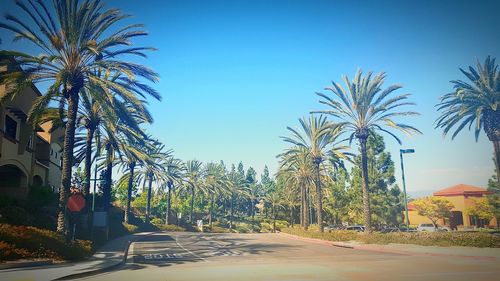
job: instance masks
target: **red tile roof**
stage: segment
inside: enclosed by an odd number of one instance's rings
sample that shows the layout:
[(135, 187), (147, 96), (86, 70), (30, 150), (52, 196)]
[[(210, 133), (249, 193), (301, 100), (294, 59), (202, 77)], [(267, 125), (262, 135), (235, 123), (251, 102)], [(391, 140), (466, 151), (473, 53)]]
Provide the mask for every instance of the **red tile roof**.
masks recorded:
[(483, 195), (490, 194), (492, 193), (486, 190), (486, 189), (474, 186), (463, 184), (458, 184), (438, 191), (433, 193), (434, 196), (443, 196), (476, 195)]
[(410, 201), (407, 206), (408, 211), (411, 211), (416, 210), (415, 206), (414, 206)]

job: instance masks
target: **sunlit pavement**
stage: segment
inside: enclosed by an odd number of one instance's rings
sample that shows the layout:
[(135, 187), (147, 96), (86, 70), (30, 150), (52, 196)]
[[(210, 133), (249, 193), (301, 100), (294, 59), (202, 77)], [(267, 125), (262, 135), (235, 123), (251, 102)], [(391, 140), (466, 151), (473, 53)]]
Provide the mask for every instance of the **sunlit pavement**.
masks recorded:
[(166, 233), (153, 235), (140, 242), (133, 243), (130, 248), (127, 263), (119, 268), (103, 274), (82, 278), (81, 280), (202, 280), (370, 280), (499, 280), (500, 272), (500, 264), (498, 259), (478, 259), (443, 256), (439, 257), (418, 255), (386, 253), (349, 249), (307, 242), (276, 234), (238, 234)]

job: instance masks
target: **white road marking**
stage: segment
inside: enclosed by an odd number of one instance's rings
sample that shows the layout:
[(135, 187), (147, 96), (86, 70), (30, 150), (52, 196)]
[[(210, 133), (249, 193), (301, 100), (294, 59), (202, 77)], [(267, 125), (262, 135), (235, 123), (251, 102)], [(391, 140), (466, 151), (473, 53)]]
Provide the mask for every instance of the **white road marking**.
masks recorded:
[(158, 248), (160, 249), (155, 248), (153, 249), (140, 249), (140, 252), (154, 252), (163, 251), (171, 249), (172, 248)]
[(178, 236), (175, 236), (175, 240), (176, 244), (187, 252), (196, 257), (199, 259), (204, 260), (202, 261), (208, 262), (207, 260), (194, 253), (181, 245), (178, 241)]
[(499, 272), (484, 271), (481, 271), (477, 272), (443, 272), (431, 273), (433, 272), (425, 273), (405, 274), (400, 275), (403, 276), (414, 277), (433, 276), (450, 276), (455, 275), (474, 274), (493, 274), (491, 273), (499, 274)]

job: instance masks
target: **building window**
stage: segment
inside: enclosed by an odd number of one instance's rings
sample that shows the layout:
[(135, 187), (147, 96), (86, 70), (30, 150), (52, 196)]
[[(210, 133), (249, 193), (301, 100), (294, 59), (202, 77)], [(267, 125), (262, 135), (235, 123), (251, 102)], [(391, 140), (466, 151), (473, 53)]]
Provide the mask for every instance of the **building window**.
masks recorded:
[(5, 122), (5, 135), (15, 140), (17, 136), (17, 122), (13, 119), (10, 116), (6, 115)]
[(27, 148), (26, 146), (27, 150), (32, 150), (33, 148), (33, 135), (30, 134), (29, 138), (28, 139)]

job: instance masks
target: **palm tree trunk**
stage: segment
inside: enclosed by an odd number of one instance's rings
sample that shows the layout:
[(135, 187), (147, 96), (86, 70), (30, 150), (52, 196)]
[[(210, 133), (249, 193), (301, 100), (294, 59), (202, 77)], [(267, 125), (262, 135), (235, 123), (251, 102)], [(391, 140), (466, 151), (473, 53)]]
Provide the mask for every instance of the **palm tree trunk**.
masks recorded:
[(124, 221), (125, 223), (129, 223), (130, 219), (131, 206), (132, 194), (133, 183), (134, 175), (134, 171), (136, 163), (135, 162), (131, 162), (129, 166), (129, 170), (130, 176), (128, 181), (127, 194), (127, 203), (125, 213)]
[(305, 212), (306, 208), (305, 207), (305, 187), (302, 183), (300, 186), (301, 194), (301, 198), (300, 215), (300, 221), (301, 227), (305, 229), (305, 216), (306, 218)]
[(166, 219), (165, 221), (167, 225), (170, 224), (171, 210), (171, 196), (172, 184), (169, 180), (167, 183), (168, 193), (167, 206)]
[(318, 160), (316, 164), (315, 162), (316, 182), (315, 180), (316, 190), (317, 210), (317, 221), (319, 229), (320, 232), (324, 232), (323, 224), (322, 219), (322, 193), (321, 189), (320, 168), (320, 163)]
[(275, 211), (275, 207), (273, 204), (272, 208), (273, 224), (273, 233), (277, 232), (276, 231), (276, 220)]
[(85, 183), (84, 187), (83, 194), (85, 197), (87, 202), (89, 202), (90, 189), (91, 181), (91, 176), (92, 154), (92, 147), (93, 137), (95, 129), (93, 128), (89, 128), (87, 132), (86, 142), (85, 153), (85, 162), (84, 167), (85, 179)]
[(64, 237), (69, 237), (66, 207), (70, 189), (71, 181), (71, 174), (73, 162), (73, 154), (74, 142), (79, 95), (80, 87), (76, 87), (69, 93), (68, 104), (68, 114), (64, 139), (63, 152), (62, 174), (61, 185), (59, 192), (58, 217), (57, 222), (57, 232), (66, 236)]
[(230, 210), (230, 219), (229, 228), (232, 229), (233, 216), (234, 208), (234, 196), (232, 195), (231, 194)]
[(211, 197), (211, 201), (209, 215), (209, 225), (211, 229), (212, 227), (212, 218), (213, 212), (214, 198), (214, 194), (212, 194)]
[(370, 206), (369, 185), (368, 172), (367, 157), (367, 153), (366, 146), (367, 138), (360, 138), (359, 140), (361, 148), (362, 175), (363, 206), (365, 226), (365, 231), (369, 233), (371, 232), (371, 215)]
[(500, 188), (500, 140), (494, 140), (493, 143), (494, 146), (495, 162), (496, 169), (497, 181), (498, 188)]
[(192, 186), (191, 189), (191, 196), (190, 213), (190, 221), (192, 225), (193, 222), (193, 217), (194, 207), (195, 191), (194, 186)]
[(146, 217), (146, 223), (149, 223), (150, 209), (151, 200), (152, 188), (152, 183), (153, 177), (151, 173), (149, 173), (149, 183), (147, 196), (147, 200)]
[(309, 226), (309, 197), (308, 193), (307, 186), (304, 185), (303, 188), (304, 192), (303, 195), (304, 204), (303, 213), (304, 211), (303, 226), (304, 230), (307, 230)]
[(254, 221), (255, 210), (255, 206), (254, 199), (252, 198), (250, 199), (251, 205), (251, 213), (252, 221)]
[(294, 217), (293, 206), (290, 206), (290, 224), (293, 229), (294, 223)]
[(106, 146), (107, 155), (106, 158), (107, 166), (105, 176), (105, 187), (103, 191), (104, 203), (104, 211), (108, 211), (111, 204), (111, 200), (112, 178), (112, 167), (113, 163), (112, 162), (113, 150), (112, 145), (108, 143)]

